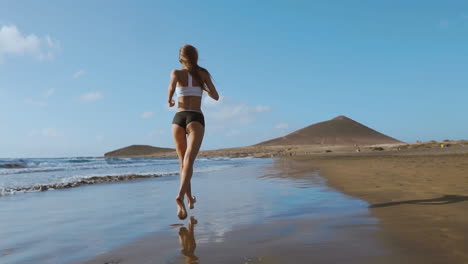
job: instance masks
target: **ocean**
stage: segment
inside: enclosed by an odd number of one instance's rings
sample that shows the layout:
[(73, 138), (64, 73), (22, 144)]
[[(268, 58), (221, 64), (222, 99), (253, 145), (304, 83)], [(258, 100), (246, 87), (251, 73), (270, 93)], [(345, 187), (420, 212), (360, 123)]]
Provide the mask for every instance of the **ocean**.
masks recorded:
[[(112, 158), (90, 157), (71, 157), (67, 158), (32, 158), (12, 159), (6, 158), (0, 159), (0, 196), (29, 192), (33, 192), (58, 189), (64, 189), (84, 185), (149, 178), (161, 177), (178, 175), (179, 169), (179, 163), (178, 159), (170, 158)], [(253, 158), (231, 158), (219, 157), (217, 158), (198, 158), (195, 172), (204, 172), (222, 170), (254, 162)]]

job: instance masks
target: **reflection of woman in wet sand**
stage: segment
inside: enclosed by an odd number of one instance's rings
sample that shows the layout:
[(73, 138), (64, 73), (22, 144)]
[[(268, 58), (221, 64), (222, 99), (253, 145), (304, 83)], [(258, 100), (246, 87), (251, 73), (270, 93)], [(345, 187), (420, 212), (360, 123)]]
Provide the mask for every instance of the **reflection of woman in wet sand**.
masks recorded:
[(179, 52), (179, 61), (183, 68), (178, 70), (173, 70), (171, 74), (171, 78), (168, 91), (168, 101), (169, 107), (173, 107), (175, 103), (173, 96), (176, 92), (178, 103), (178, 110), (172, 122), (172, 132), (176, 147), (180, 163), (180, 174), (181, 180), (179, 192), (176, 198), (178, 209), (177, 215), (181, 219), (185, 219), (187, 215), (184, 202), (184, 196), (187, 196), (189, 208), (193, 210), (196, 200), (191, 191), (191, 179), (193, 172), (193, 165), (200, 148), (203, 139), (205, 126), (203, 113), (201, 111), (202, 93), (206, 93), (215, 100), (219, 99), (218, 93), (212, 82), (210, 73), (205, 69), (198, 65), (198, 53), (195, 47), (188, 45), (184, 45)]
[(181, 252), (185, 257), (185, 261), (187, 264), (190, 263), (198, 263), (198, 257), (194, 254), (196, 247), (196, 243), (194, 235), (194, 227), (196, 223), (197, 225), (197, 220), (192, 216), (191, 215), (190, 220), (190, 221), (188, 225), (188, 229), (185, 227), (181, 227), (179, 230), (179, 240), (181, 248)]

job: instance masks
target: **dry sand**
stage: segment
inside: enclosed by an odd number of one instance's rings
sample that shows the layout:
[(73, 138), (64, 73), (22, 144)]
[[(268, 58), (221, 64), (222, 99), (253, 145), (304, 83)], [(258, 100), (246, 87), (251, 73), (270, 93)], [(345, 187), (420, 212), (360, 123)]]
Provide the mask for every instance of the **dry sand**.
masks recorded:
[(381, 219), (382, 233), (382, 238), (399, 247), (403, 256), (413, 263), (468, 263), (468, 148), (456, 149), (432, 149), (412, 151), (381, 153), (363, 153), (324, 155), (305, 157), (295, 159), (319, 167), (322, 176), (328, 180), (329, 185), (345, 193), (368, 201), (371, 205), (372, 213)]
[[(321, 154), (340, 153), (346, 155), (350, 155), (357, 152), (362, 153), (378, 153), (382, 152), (386, 155), (395, 152), (405, 155), (411, 155), (418, 152), (423, 153), (428, 153), (433, 152), (438, 153), (442, 152), (455, 153), (464, 153), (468, 151), (468, 140), (445, 140), (443, 141), (438, 141), (420, 142), (408, 144), (404, 143), (367, 145), (324, 145), (320, 144), (310, 145), (301, 145), (253, 146), (239, 147), (200, 151), (198, 157), (218, 157), (222, 156), (233, 157), (276, 157), (305, 156)], [(128, 152), (124, 155), (118, 155), (118, 157), (177, 157), (176, 151), (158, 151), (150, 154), (142, 152), (134, 148), (132, 152)]]

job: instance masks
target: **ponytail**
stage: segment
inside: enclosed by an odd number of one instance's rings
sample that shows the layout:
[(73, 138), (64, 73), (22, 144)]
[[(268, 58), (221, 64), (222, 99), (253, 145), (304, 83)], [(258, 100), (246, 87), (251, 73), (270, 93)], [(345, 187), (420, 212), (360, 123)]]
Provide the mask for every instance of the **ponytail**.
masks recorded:
[(198, 63), (198, 53), (196, 49), (196, 48), (191, 45), (188, 44), (181, 47), (179, 54), (179, 61), (183, 64), (184, 64), (187, 69), (189, 72), (200, 85), (200, 87), (204, 90), (208, 92), (209, 91), (206, 84), (200, 74), (200, 71), (205, 71), (208, 75), (210, 79), (212, 77), (211, 76), (209, 72), (204, 68), (199, 66)]

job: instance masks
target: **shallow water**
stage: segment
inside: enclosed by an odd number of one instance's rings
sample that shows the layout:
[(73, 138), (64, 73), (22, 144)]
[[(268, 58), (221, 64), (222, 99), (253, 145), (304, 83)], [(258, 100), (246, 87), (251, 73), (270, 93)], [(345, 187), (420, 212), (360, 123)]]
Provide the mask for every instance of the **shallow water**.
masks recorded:
[[(91, 185), (75, 188), (0, 197), (0, 263), (70, 263), (91, 258), (146, 236), (172, 230), (188, 222), (177, 219), (174, 199), (179, 183), (178, 175), (115, 183)], [(196, 226), (196, 240), (200, 253), (203, 244), (210, 245), (228, 241), (238, 227), (264, 224), (280, 220), (292, 222), (296, 219), (306, 218), (327, 220), (321, 223), (323, 230), (316, 233), (312, 240), (320, 238), (332, 242), (341, 225), (365, 225), (367, 229), (376, 229), (377, 220), (369, 215), (367, 203), (344, 195), (327, 187), (322, 179), (317, 175), (311, 175), (314, 181), (284, 177), (277, 177), (271, 174), (273, 160), (267, 159), (256, 159), (239, 166), (233, 166), (221, 171), (195, 172), (191, 186), (198, 200), (195, 210), (188, 212), (199, 220)], [(164, 257), (168, 261), (181, 257), (178, 247), (165, 252), (170, 255)], [(272, 237), (271, 232), (265, 232), (266, 237)], [(288, 231), (280, 228), (279, 233)], [(297, 238), (310, 240), (310, 237)]]
[[(115, 158), (73, 157), (71, 158), (34, 158), (12, 159), (0, 159), (0, 196), (30, 192), (41, 191), (53, 189), (62, 189), (79, 186), (107, 182), (131, 180), (141, 178), (149, 178), (170, 176), (178, 173), (179, 167), (179, 163), (177, 159), (171, 158)], [(219, 158), (201, 158), (197, 159), (197, 164), (196, 171), (203, 172), (220, 170), (238, 166), (253, 161), (253, 158), (233, 158), (221, 157)]]

